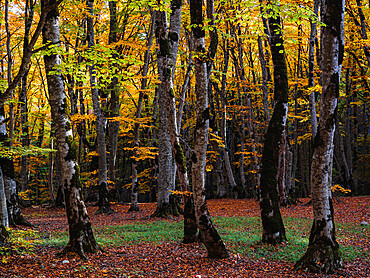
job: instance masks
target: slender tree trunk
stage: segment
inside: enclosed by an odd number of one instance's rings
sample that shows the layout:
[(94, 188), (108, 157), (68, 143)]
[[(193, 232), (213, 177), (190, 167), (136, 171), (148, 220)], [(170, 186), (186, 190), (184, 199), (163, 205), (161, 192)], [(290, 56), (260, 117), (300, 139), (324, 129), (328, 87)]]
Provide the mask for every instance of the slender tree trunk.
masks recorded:
[(268, 100), (267, 74), (267, 70), (266, 63), (263, 50), (262, 40), (260, 36), (258, 36), (258, 40), (259, 58), (261, 66), (262, 82), (263, 102), (264, 108), (265, 120), (268, 121), (270, 120), (270, 116)]
[(353, 149), (352, 171), (353, 177), (353, 186), (352, 190), (353, 194), (358, 195), (359, 188), (358, 173), (358, 165), (359, 151), (358, 136), (359, 128), (358, 113), (359, 109), (357, 104), (356, 103), (358, 100), (357, 94), (356, 90), (353, 90), (353, 102), (355, 103), (353, 106), (353, 128), (352, 133), (353, 143), (352, 141)]
[[(55, 199), (54, 186), (53, 182), (54, 164), (54, 153), (50, 151), (49, 156), (48, 175), (48, 187), (50, 199), (50, 202), (51, 206), (55, 206), (56, 201)], [(52, 149), (54, 149), (54, 139), (51, 135), (50, 141), (50, 145), (49, 148)]]
[(346, 98), (345, 127), (345, 138), (346, 154), (348, 161), (348, 166), (351, 172), (350, 174), (352, 179), (352, 159), (351, 132), (351, 125), (350, 127), (351, 119), (351, 91), (352, 83), (350, 79), (351, 70), (349, 67), (346, 72), (345, 79), (346, 77)]
[[(268, 23), (271, 34), (270, 39), (270, 44), (271, 52), (274, 68), (274, 98), (275, 104), (272, 116), (269, 123), (265, 137), (262, 158), (261, 180), (260, 182), (261, 196), (260, 205), (263, 230), (262, 241), (268, 243), (276, 244), (286, 240), (285, 230), (280, 211), (279, 202), (279, 197), (277, 189), (277, 179), (279, 163), (279, 157), (283, 134), (286, 124), (288, 109), (288, 82), (287, 69), (280, 19), (280, 15), (275, 13), (273, 16), (269, 17)], [(272, 4), (278, 9), (277, 3)]]
[[(95, 240), (86, 207), (82, 199), (81, 190), (80, 170), (77, 163), (77, 150), (74, 142), (71, 124), (67, 118), (67, 107), (65, 89), (63, 79), (60, 73), (55, 72), (55, 67), (59, 65), (61, 60), (59, 55), (55, 53), (50, 55), (45, 55), (44, 58), (49, 94), (49, 101), (52, 111), (52, 115), (55, 126), (56, 141), (60, 157), (62, 172), (63, 185), (69, 229), (69, 241), (67, 245), (61, 253), (76, 252), (81, 258), (86, 258), (85, 252), (94, 252), (100, 248)], [(55, 44), (59, 43), (59, 14), (56, 8), (47, 14), (46, 22), (43, 31), (43, 43), (51, 42)]]
[(199, 229), (201, 238), (206, 247), (209, 257), (220, 258), (228, 257), (228, 253), (223, 242), (214, 226), (213, 225), (209, 214), (205, 197), (206, 152), (207, 148), (209, 127), (209, 111), (207, 97), (208, 76), (207, 73), (206, 62), (203, 56), (206, 52), (205, 45), (205, 33), (202, 29), (203, 23), (202, 4), (202, 0), (190, 0), (190, 10), (192, 29), (194, 41), (194, 46), (197, 56), (195, 63), (196, 89), (196, 135), (194, 151), (192, 158), (193, 165), (192, 170), (193, 180), (193, 190), (195, 214), (196, 222)]
[[(137, 159), (136, 161), (137, 154), (137, 150), (135, 149), (139, 147), (139, 135), (140, 123), (136, 122), (134, 128), (134, 150), (132, 151), (131, 164), (132, 185), (131, 192), (131, 203), (129, 211), (139, 211), (138, 200), (138, 194), (139, 192), (137, 176)], [(147, 86), (147, 79), (146, 77), (148, 73), (149, 65), (150, 51), (152, 44), (154, 32), (155, 17), (155, 13), (151, 11), (151, 21), (150, 32), (148, 35), (146, 45), (147, 49), (144, 55), (144, 63), (142, 76), (143, 76), (141, 83), (141, 89), (138, 100), (137, 104), (136, 117), (137, 119), (141, 118), (142, 102), (143, 102), (144, 92)]]
[[(28, 68), (27, 70), (22, 78), (21, 83), (21, 89), (19, 99), (21, 108), (20, 109), (21, 115), (22, 137), (21, 135), (22, 146), (25, 147), (29, 146), (28, 118), (27, 95), (27, 84)], [(29, 35), (32, 24), (33, 18), (33, 10), (34, 4), (33, 0), (26, 0), (25, 9), (25, 29), (23, 50), (25, 51), (29, 43)], [(28, 156), (21, 156), (21, 191), (25, 191), (27, 189), (28, 181), (27, 162)]]
[[(247, 107), (247, 111), (246, 113), (247, 119), (245, 122), (243, 112), (241, 116), (242, 124), (242, 136), (244, 139), (245, 129), (244, 125), (246, 121), (251, 148), (250, 146), (251, 158), (251, 169), (252, 179), (251, 183), (252, 189), (252, 195), (254, 195), (255, 189), (259, 187), (260, 179), (259, 166), (255, 144), (255, 134), (254, 113), (250, 97), (247, 86), (242, 86), (243, 97), (239, 94), (240, 104)], [(238, 42), (238, 58), (237, 60), (234, 54), (233, 54), (236, 71), (238, 77), (242, 84), (246, 84), (246, 76), (243, 59), (243, 48), (241, 38), (241, 29), (238, 25), (238, 33), (239, 37)], [(268, 101), (267, 100), (268, 96), (264, 94), (264, 99), (266, 98), (266, 101), (264, 100), (264, 110), (269, 119)], [(244, 143), (243, 141), (241, 153), (243, 152), (244, 146), (243, 148)], [(254, 75), (253, 76), (254, 84), (256, 83)], [(265, 89), (267, 90), (267, 86)]]
[[(117, 189), (116, 172), (116, 162), (117, 150), (119, 127), (119, 121), (114, 120), (108, 122), (107, 129), (108, 136), (107, 140), (108, 162), (108, 178), (115, 186)], [(111, 84), (109, 86), (110, 95), (109, 106), (109, 117), (114, 118), (119, 116), (120, 109), (118, 85), (118, 79), (115, 75), (111, 80)], [(109, 44), (117, 43), (118, 40), (117, 35), (118, 30), (117, 11), (117, 1), (109, 1), (110, 21)], [(113, 58), (118, 58), (118, 54), (113, 54)], [(118, 74), (114, 71), (114, 75)]]
[[(5, 21), (6, 37), (6, 41), (7, 63), (7, 73), (8, 87), (11, 83), (12, 79), (12, 65), (13, 61), (12, 60), (11, 47), (10, 42), (11, 44), (11, 36), (9, 28), (9, 17), (8, 19), (9, 11), (9, 1), (5, 0)], [(11, 102), (9, 105), (9, 121), (8, 128), (9, 132), (10, 146), (14, 145), (13, 144), (14, 121), (14, 104)]]
[[(363, 40), (367, 41), (368, 39), (367, 34), (366, 21), (365, 16), (362, 9), (362, 1), (360, 0), (356, 0), (358, 13), (360, 18), (361, 32), (361, 36)], [(368, 43), (364, 42), (363, 45), (364, 52), (368, 65), (369, 68), (370, 66), (370, 48), (368, 44)], [(370, 6), (370, 3), (369, 4)]]
[(311, 230), (308, 249), (305, 254), (295, 265), (295, 269), (308, 269), (313, 272), (324, 273), (332, 273), (342, 265), (339, 249), (339, 245), (336, 240), (335, 230), (333, 205), (331, 191), (332, 164), (334, 148), (333, 144), (335, 129), (335, 120), (337, 116), (337, 103), (339, 95), (339, 87), (344, 48), (344, 0), (340, 1), (336, 0), (325, 0), (323, 7), (323, 22), (325, 26), (323, 30), (321, 39), (322, 43), (322, 90), (320, 108), (320, 114), (318, 132), (314, 140), (314, 150), (311, 168), (311, 189), (314, 218), (313, 225)]
[(222, 106), (222, 116), (220, 120), (220, 132), (221, 136), (224, 146), (221, 148), (222, 150), (227, 177), (233, 192), (236, 192), (236, 184), (234, 176), (232, 169), (229, 155), (228, 150), (226, 134), (227, 125), (226, 116), (227, 112), (226, 93), (227, 74), (228, 70), (229, 60), (229, 49), (228, 42), (224, 42), (224, 66), (222, 74), (221, 89), (219, 92), (220, 97)]
[[(96, 117), (95, 121), (96, 125), (97, 141), (97, 151), (99, 155), (99, 170), (98, 193), (98, 205), (99, 207), (97, 213), (104, 213), (109, 214), (113, 213), (108, 198), (107, 170), (107, 157), (106, 153), (105, 132), (105, 119), (100, 106), (99, 95), (97, 85), (96, 73), (95, 64), (93, 60), (92, 63), (89, 67), (90, 79), (90, 83), (93, 105), (94, 114)], [(87, 35), (88, 47), (92, 52), (95, 46), (93, 18), (93, 6), (94, 0), (87, 0), (87, 5), (89, 13), (87, 20)]]
[(348, 166), (347, 159), (345, 154), (344, 143), (339, 124), (339, 120), (337, 117), (336, 122), (336, 127), (334, 141), (334, 153), (338, 160), (336, 161), (338, 165), (338, 169), (341, 175), (342, 185), (346, 188), (351, 188), (351, 177), (350, 170)]
[[(309, 58), (308, 56), (309, 61), (308, 84), (309, 88), (313, 88), (315, 86), (314, 77), (314, 67), (315, 63), (314, 59), (315, 55), (315, 43), (317, 31), (317, 18), (314, 18), (316, 19), (310, 21), (311, 29), (311, 31), (309, 41)], [(315, 91), (312, 91), (309, 96), (310, 113), (311, 117), (311, 121), (312, 141), (315, 136), (316, 136), (317, 130), (317, 119), (316, 110), (315, 95)], [(318, 11), (321, 0), (315, 0), (314, 3), (314, 13), (318, 18)], [(297, 75), (298, 77), (298, 72)]]

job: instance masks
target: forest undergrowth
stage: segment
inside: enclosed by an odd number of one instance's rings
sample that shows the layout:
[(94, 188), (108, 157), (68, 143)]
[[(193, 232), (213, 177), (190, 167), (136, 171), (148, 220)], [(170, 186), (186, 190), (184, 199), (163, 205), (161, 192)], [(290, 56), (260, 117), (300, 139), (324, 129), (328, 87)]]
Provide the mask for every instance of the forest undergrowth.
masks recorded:
[(254, 200), (239, 200), (225, 199), (208, 201), (209, 209), (214, 223), (231, 254), (229, 258), (220, 260), (209, 259), (205, 249), (199, 244), (181, 244), (183, 224), (182, 217), (163, 219), (150, 217), (156, 207), (154, 203), (140, 204), (140, 212), (127, 212), (130, 204), (113, 204), (112, 206), (116, 213), (111, 215), (94, 215), (98, 207), (92, 206), (88, 207), (97, 240), (105, 251), (94, 254), (88, 254), (88, 261), (83, 261), (72, 255), (59, 258), (55, 256), (68, 242), (68, 227), (64, 210), (51, 208), (33, 207), (24, 209), (23, 213), (36, 227), (30, 230), (21, 227), (17, 230), (12, 230), (12, 239), (18, 249), (12, 252), (1, 251), (0, 269), (1, 277), (370, 277), (370, 228), (361, 224), (361, 222), (370, 222), (370, 197), (348, 197), (344, 198), (336, 198), (334, 204), (337, 239), (341, 247), (344, 267), (332, 275), (322, 275), (293, 270), (294, 262), (298, 260), (306, 250), (312, 221), (312, 207), (308, 204), (309, 199), (301, 199), (297, 206), (281, 208), (287, 232), (287, 241), (280, 245), (275, 246), (261, 244), (261, 226), (259, 204)]

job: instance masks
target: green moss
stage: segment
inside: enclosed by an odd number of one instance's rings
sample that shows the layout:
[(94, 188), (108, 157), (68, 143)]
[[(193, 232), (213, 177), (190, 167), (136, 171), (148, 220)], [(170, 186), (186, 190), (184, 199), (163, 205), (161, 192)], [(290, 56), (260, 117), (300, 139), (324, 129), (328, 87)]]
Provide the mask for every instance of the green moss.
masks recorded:
[(77, 151), (76, 144), (73, 139), (73, 136), (70, 135), (66, 137), (66, 142), (68, 145), (68, 151), (67, 155), (65, 159), (70, 161), (72, 160), (76, 160), (77, 158)]
[(174, 145), (176, 152), (175, 158), (178, 165), (182, 165), (181, 166), (179, 170), (183, 173), (185, 173), (187, 170), (185, 158), (181, 145), (177, 143), (176, 141)]
[[(78, 165), (76, 164), (74, 167), (75, 173), (73, 174), (71, 182), (72, 186), (72, 187), (81, 188), (82, 186), (82, 184), (80, 178), (80, 169)], [(83, 209), (83, 205), (81, 203), (77, 204), (82, 206), (82, 208), (79, 207), (79, 209)]]

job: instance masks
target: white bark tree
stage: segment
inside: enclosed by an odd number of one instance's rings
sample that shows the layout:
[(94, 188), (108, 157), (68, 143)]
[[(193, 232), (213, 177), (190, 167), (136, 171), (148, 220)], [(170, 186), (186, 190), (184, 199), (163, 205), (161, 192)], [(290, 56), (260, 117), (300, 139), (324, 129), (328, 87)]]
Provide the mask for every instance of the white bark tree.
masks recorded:
[(304, 256), (295, 265), (295, 269), (308, 269), (313, 272), (326, 273), (331, 273), (342, 266), (341, 258), (335, 232), (334, 217), (331, 188), (332, 176), (332, 168), (334, 147), (333, 143), (336, 125), (335, 125), (337, 114), (337, 103), (339, 95), (339, 87), (344, 48), (344, 0), (325, 0), (323, 3), (323, 21), (324, 25), (321, 38), (322, 46), (322, 90), (320, 106), (320, 114), (318, 130), (317, 134), (314, 139), (314, 150), (311, 168), (311, 189), (314, 219), (311, 231), (308, 248)]
[[(55, 133), (57, 149), (60, 156), (61, 167), (66, 210), (69, 229), (69, 241), (67, 245), (60, 254), (71, 252), (77, 253), (81, 258), (86, 258), (85, 252), (94, 252), (98, 250), (99, 246), (95, 240), (86, 207), (82, 199), (81, 190), (80, 170), (77, 161), (77, 150), (74, 142), (71, 123), (69, 122), (67, 114), (67, 102), (64, 83), (62, 75), (54, 70), (61, 62), (60, 55), (56, 52), (44, 56), (45, 67), (47, 75), (47, 82), (49, 94), (49, 101), (51, 108), (52, 119), (55, 126)], [(58, 45), (59, 40), (59, 14), (57, 8), (48, 12), (43, 30), (42, 31), (44, 44)], [(55, 1), (50, 0), (51, 3)]]
[(206, 156), (209, 128), (209, 112), (207, 95), (208, 81), (206, 62), (205, 33), (202, 28), (203, 24), (202, 0), (190, 0), (190, 10), (192, 30), (194, 42), (195, 58), (196, 95), (196, 135), (194, 151), (192, 158), (192, 176), (193, 190), (194, 206), (196, 222), (198, 226), (201, 238), (207, 250), (209, 257), (218, 258), (223, 258), (228, 257), (228, 253), (224, 244), (213, 224), (211, 220), (205, 197)]

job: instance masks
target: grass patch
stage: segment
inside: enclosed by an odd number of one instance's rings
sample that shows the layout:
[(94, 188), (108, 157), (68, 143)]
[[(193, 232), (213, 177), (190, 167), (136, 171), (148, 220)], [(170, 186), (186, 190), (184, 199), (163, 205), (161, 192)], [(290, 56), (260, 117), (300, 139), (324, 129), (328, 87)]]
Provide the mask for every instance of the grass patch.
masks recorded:
[[(262, 244), (260, 241), (262, 233), (261, 221), (259, 217), (214, 217), (213, 221), (226, 245), (229, 250), (233, 253), (238, 253), (253, 258), (265, 258), (269, 260), (282, 260), (290, 262), (295, 262), (303, 255), (307, 248), (309, 235), (312, 223), (312, 219), (287, 217), (284, 220), (287, 236), (287, 242), (277, 246)], [(99, 227), (94, 229), (97, 240), (103, 247), (121, 246), (127, 244), (136, 244), (146, 242), (151, 242), (158, 245), (162, 242), (181, 242), (183, 235), (183, 222), (177, 222), (161, 220), (149, 222), (150, 223), (136, 222), (130, 224), (115, 226)], [(358, 242), (366, 243), (370, 235), (370, 231), (369, 227), (362, 227), (353, 223), (345, 224), (341, 223), (336, 225), (337, 229), (337, 239), (340, 244), (343, 260), (350, 261), (356, 258), (363, 258), (370, 259), (368, 254), (361, 247)], [(68, 236), (67, 232), (53, 234), (49, 239), (41, 241), (45, 245), (52, 245), (63, 246), (67, 244)]]

